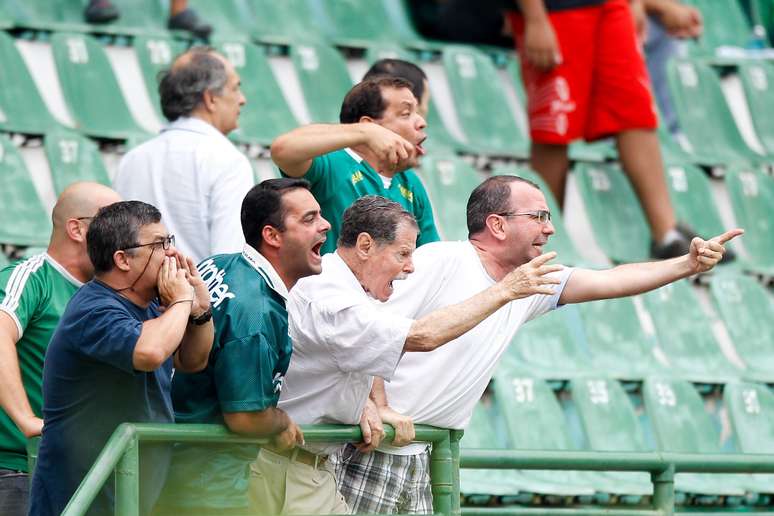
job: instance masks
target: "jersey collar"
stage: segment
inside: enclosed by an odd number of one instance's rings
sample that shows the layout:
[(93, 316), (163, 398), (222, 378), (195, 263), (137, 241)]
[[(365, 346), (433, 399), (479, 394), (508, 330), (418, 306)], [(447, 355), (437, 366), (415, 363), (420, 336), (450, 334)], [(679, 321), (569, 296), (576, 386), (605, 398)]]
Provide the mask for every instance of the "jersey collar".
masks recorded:
[(363, 160), (363, 158), (349, 147), (345, 147), (344, 150), (350, 157), (358, 163), (361, 163)]
[(55, 260), (46, 252), (44, 252), (44, 259), (56, 270), (67, 280), (74, 285), (79, 288), (83, 286), (83, 282), (74, 277), (65, 267), (60, 264)]
[(242, 255), (247, 262), (260, 274), (272, 289), (276, 292), (284, 299), (288, 300), (288, 291), (285, 285), (272, 265), (264, 256), (250, 245), (245, 244), (243, 248)]

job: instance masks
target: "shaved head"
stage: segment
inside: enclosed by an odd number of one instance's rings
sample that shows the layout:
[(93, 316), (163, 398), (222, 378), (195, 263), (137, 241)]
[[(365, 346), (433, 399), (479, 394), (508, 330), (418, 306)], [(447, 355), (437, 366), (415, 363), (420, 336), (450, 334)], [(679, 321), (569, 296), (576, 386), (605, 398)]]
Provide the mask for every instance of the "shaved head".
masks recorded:
[(60, 195), (54, 207), (52, 214), (52, 220), (55, 233), (65, 231), (65, 227), (68, 220), (82, 218), (90, 218), (94, 216), (99, 208), (121, 200), (120, 196), (111, 188), (95, 182), (77, 182), (68, 186)]

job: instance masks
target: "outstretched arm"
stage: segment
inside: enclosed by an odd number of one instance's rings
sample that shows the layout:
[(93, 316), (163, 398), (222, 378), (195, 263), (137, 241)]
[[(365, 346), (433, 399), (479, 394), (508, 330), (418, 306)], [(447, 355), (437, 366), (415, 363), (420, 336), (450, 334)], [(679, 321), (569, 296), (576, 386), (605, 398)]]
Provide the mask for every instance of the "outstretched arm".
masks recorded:
[(725, 251), (723, 244), (744, 233), (742, 229), (735, 229), (706, 241), (698, 237), (692, 240), (689, 254), (668, 260), (620, 265), (611, 269), (598, 271), (577, 268), (568, 280), (559, 300), (560, 304), (578, 303), (582, 302), (635, 295), (649, 291), (680, 279), (711, 270), (722, 258)]

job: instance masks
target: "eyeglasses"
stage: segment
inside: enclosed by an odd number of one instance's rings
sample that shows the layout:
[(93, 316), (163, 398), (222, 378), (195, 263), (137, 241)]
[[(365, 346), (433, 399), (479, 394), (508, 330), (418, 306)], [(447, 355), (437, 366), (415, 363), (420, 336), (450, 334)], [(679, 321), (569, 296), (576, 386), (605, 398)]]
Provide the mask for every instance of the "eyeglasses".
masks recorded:
[(547, 224), (551, 219), (551, 215), (550, 211), (546, 210), (536, 210), (538, 211), (516, 212), (509, 212), (497, 213), (497, 215), (505, 217), (520, 216), (529, 216), (535, 219), (542, 224)]
[(168, 250), (172, 246), (174, 246), (175, 242), (175, 235), (168, 235), (165, 239), (143, 244), (136, 244), (126, 247), (122, 248), (122, 250), (127, 250), (132, 249), (149, 246), (154, 246), (154, 250), (158, 246), (162, 246), (163, 250)]

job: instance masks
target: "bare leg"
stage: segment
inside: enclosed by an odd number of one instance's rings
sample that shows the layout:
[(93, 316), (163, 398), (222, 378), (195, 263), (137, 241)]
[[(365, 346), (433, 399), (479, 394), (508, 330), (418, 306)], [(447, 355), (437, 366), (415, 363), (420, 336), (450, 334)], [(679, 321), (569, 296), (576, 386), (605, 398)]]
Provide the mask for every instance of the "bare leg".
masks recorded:
[(178, 14), (183, 11), (187, 8), (188, 0), (171, 0), (170, 5), (170, 17)]
[(530, 161), (532, 169), (540, 174), (549, 187), (561, 209), (562, 205), (563, 207), (567, 174), (569, 169), (568, 150), (566, 145), (547, 144), (537, 143), (533, 142), (531, 146), (531, 157)]
[(676, 217), (670, 199), (666, 183), (664, 166), (656, 133), (652, 130), (634, 129), (624, 131), (618, 134), (616, 139), (621, 163), (638, 197), (650, 225), (652, 237), (656, 242), (660, 242), (669, 230), (676, 226)]

